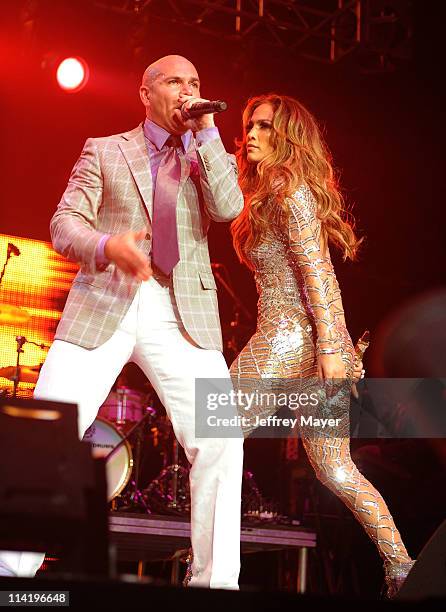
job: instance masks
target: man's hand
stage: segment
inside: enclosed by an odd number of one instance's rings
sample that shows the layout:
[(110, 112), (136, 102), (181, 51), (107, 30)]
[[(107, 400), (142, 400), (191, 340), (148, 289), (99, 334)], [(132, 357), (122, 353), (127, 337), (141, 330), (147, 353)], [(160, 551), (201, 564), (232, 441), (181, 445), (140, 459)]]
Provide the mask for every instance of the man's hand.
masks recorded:
[[(202, 129), (215, 126), (213, 114), (206, 114), (189, 120), (188, 119), (186, 123), (194, 133)], [(199, 102), (207, 102), (208, 100), (191, 96), (184, 94), (180, 94), (179, 99), (179, 103), (184, 104), (184, 108), (189, 108), (193, 104)], [(176, 110), (181, 117), (181, 109)]]
[(136, 241), (140, 241), (146, 236), (147, 230), (145, 228), (137, 232), (131, 231), (111, 236), (106, 242), (104, 252), (105, 256), (116, 264), (118, 268), (125, 273), (133, 276), (140, 281), (149, 279), (152, 275), (152, 271), (149, 260), (146, 256), (136, 245)]

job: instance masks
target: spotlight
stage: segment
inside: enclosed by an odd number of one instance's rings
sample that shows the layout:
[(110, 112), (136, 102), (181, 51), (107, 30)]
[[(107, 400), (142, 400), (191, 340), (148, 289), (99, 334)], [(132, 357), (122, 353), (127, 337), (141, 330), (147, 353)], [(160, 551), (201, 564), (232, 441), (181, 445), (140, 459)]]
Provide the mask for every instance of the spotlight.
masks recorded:
[(86, 84), (88, 80), (89, 74), (88, 66), (83, 59), (76, 57), (69, 57), (60, 62), (56, 72), (56, 78), (59, 86), (65, 91), (69, 93), (74, 93), (80, 91)]

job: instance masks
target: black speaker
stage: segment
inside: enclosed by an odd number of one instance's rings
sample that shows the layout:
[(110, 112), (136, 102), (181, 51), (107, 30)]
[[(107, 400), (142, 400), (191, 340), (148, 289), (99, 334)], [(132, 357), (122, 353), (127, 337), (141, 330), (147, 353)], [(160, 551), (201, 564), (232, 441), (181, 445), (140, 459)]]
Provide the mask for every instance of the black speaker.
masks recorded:
[(418, 600), (432, 597), (446, 597), (446, 519), (435, 532), (419, 554), (418, 559), (398, 593), (395, 599), (408, 600)]
[(60, 570), (81, 574), (108, 575), (108, 541), (106, 479), (104, 461), (93, 460), (90, 444), (78, 440), (76, 405), (50, 401), (1, 398), (0, 403), (0, 549), (49, 552), (61, 559)]

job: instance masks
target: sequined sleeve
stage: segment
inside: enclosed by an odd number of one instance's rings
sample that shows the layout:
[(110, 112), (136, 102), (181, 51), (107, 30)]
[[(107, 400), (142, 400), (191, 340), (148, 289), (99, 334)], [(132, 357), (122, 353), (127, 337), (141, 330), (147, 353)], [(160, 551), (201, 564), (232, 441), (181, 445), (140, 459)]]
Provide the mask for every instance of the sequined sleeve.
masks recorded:
[(329, 257), (323, 257), (320, 246), (321, 224), (316, 213), (316, 201), (310, 189), (303, 184), (288, 201), (289, 213), (287, 231), (291, 258), (293, 264), (302, 278), (308, 295), (308, 301), (312, 310), (317, 331), (317, 349), (319, 353), (326, 353), (337, 352), (341, 350), (339, 335), (337, 331), (335, 318), (331, 307), (333, 298), (332, 289), (332, 282), (336, 281), (333, 268)]

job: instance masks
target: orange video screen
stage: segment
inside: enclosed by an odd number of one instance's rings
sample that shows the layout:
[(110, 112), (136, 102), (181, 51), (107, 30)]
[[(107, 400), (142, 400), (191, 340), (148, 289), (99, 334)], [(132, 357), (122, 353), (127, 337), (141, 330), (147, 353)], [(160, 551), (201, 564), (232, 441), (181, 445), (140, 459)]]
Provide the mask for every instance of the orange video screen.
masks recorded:
[(23, 397), (31, 397), (39, 369), (45, 360), (48, 348), (52, 342), (73, 278), (78, 269), (77, 265), (70, 262), (56, 253), (49, 242), (8, 235), (0, 234), (0, 275), (2, 276), (0, 286), (0, 390), (13, 392), (13, 378), (16, 374), (17, 352), (17, 337), (23, 336), (26, 340), (22, 347), (23, 353), (20, 353), (21, 379), (16, 393)]

